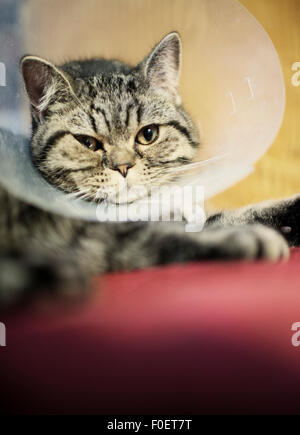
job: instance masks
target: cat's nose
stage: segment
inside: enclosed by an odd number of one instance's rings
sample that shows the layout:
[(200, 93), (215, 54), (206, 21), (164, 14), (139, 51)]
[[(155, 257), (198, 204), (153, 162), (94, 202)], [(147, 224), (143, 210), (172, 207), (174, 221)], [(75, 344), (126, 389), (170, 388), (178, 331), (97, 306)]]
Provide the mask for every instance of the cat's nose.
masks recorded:
[(122, 164), (115, 167), (116, 170), (119, 171), (124, 178), (127, 176), (128, 170), (134, 165), (130, 163), (125, 163), (127, 164)]

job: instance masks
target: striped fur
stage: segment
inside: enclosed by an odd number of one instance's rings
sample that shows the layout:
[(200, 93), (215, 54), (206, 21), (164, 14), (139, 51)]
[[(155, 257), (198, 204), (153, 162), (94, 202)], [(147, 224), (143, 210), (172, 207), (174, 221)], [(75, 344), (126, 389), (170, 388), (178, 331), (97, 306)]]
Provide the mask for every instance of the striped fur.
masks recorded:
[[(90, 200), (101, 200), (111, 193), (118, 193), (120, 182), (122, 187), (122, 176), (116, 168), (123, 163), (130, 163), (131, 167), (128, 172), (126, 179), (128, 187), (142, 185), (148, 189), (167, 183), (176, 177), (176, 172), (166, 171), (166, 160), (169, 168), (191, 162), (195, 156), (199, 145), (199, 139), (197, 130), (191, 119), (180, 104), (177, 90), (180, 66), (180, 41), (178, 35), (174, 33), (165, 38), (142, 63), (134, 68), (116, 61), (97, 59), (85, 61), (72, 61), (60, 66), (53, 66), (46, 60), (46, 76), (42, 84), (44, 88), (38, 102), (33, 100), (33, 84), (28, 76), (35, 69), (45, 72), (44, 60), (30, 57), (23, 58), (23, 73), (28, 94), (31, 99), (33, 110), (36, 114), (32, 139), (32, 156), (34, 162), (45, 178), (66, 192), (88, 191), (86, 198)], [(153, 124), (159, 126), (159, 138), (151, 145), (143, 145), (136, 142), (136, 136), (141, 128)], [(76, 140), (77, 135), (89, 135), (103, 142), (103, 149), (93, 153)]]
[[(177, 90), (181, 56), (181, 42), (176, 32), (165, 37), (145, 60), (133, 68), (117, 61), (97, 60), (73, 61), (59, 67), (33, 56), (25, 56), (22, 61), (22, 71), (32, 110), (32, 160), (44, 177), (54, 185), (67, 192), (84, 192), (88, 200), (95, 200), (100, 185), (105, 197), (105, 188), (118, 190), (119, 182), (125, 177), (116, 168), (121, 164), (130, 163), (126, 178), (129, 185), (143, 184), (150, 188), (169, 182), (173, 176), (165, 169), (180, 167), (193, 159), (199, 145), (199, 138), (194, 124), (181, 105)], [(217, 259), (250, 259), (262, 258), (274, 261), (288, 256), (288, 244), (279, 232), (283, 232), (290, 245), (300, 245), (300, 197), (251, 207), (233, 212), (221, 212), (209, 217), (202, 233), (186, 233), (184, 223), (91, 223), (78, 221), (47, 213), (16, 199), (0, 188), (0, 307), (36, 295), (35, 291), (66, 289), (73, 294), (79, 290), (85, 278), (103, 272), (134, 269), (177, 262)], [(159, 129), (159, 136), (151, 145), (137, 144), (137, 133), (142, 127), (155, 124)], [(95, 151), (85, 146), (81, 141), (82, 134), (97, 139)]]

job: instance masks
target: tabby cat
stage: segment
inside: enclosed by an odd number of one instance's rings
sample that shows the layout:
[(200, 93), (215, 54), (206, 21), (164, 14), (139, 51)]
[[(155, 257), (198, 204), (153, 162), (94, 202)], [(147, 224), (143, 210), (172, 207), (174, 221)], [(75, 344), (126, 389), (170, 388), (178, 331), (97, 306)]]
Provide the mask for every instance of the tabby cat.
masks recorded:
[[(181, 42), (178, 34), (174, 32), (167, 35), (141, 63), (134, 67), (114, 60), (97, 59), (74, 61), (57, 66), (36, 56), (26, 56), (20, 61), (25, 87), (31, 104), (32, 122), (31, 154), (33, 163), (47, 181), (67, 193), (75, 193), (90, 201), (109, 199), (109, 192), (118, 190), (121, 183), (131, 186), (141, 182), (149, 187), (162, 185), (172, 180), (177, 172), (168, 170), (190, 163), (196, 155), (200, 142), (195, 125), (181, 104), (178, 87), (181, 58)], [(4, 306), (33, 297), (36, 291), (43, 292), (62, 289), (79, 293), (87, 278), (102, 272), (136, 269), (172, 263), (203, 260), (262, 259), (273, 261), (289, 257), (289, 246), (300, 245), (300, 195), (286, 200), (247, 207), (240, 210), (222, 212), (209, 216), (202, 232), (186, 233), (184, 223), (173, 222), (163, 223), (140, 222), (136, 223), (93, 223), (66, 218), (43, 211), (13, 197), (3, 189), (0, 189), (1, 212), (0, 217), (0, 305)]]

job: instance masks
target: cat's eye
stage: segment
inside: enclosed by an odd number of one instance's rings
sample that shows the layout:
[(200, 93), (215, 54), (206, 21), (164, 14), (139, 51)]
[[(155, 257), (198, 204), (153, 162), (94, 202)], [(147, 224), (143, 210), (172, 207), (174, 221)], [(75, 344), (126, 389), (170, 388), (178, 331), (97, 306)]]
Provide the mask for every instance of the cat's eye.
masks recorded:
[(103, 146), (102, 142), (98, 140), (93, 137), (85, 135), (76, 135), (75, 138), (82, 144), (88, 148), (92, 151), (96, 151), (100, 149), (103, 150)]
[(136, 142), (143, 145), (147, 145), (151, 144), (158, 138), (159, 130), (158, 126), (156, 125), (148, 125), (150, 126), (143, 127), (139, 132), (136, 137)]

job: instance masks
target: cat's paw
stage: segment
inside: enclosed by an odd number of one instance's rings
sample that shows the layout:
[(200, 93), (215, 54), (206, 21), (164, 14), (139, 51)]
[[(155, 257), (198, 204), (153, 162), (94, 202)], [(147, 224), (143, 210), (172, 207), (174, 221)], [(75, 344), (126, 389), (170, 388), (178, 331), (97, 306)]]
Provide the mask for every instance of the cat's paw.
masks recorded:
[(183, 263), (181, 262), (208, 260), (216, 261), (237, 260), (252, 260), (261, 259), (275, 262), (289, 258), (289, 248), (287, 243), (283, 236), (277, 231), (260, 224), (253, 225), (233, 226), (222, 228), (208, 228), (198, 233), (172, 233), (162, 236), (159, 232), (159, 238), (151, 237), (151, 246), (155, 251), (157, 258), (156, 264)]
[(219, 250), (229, 259), (240, 259), (249, 260), (262, 259), (270, 261), (276, 261), (289, 258), (289, 248), (287, 243), (283, 236), (277, 231), (260, 224), (255, 224), (237, 228), (233, 227), (224, 230), (223, 241), (222, 243), (223, 247)]
[(71, 263), (64, 261), (62, 262), (36, 255), (24, 255), (14, 252), (0, 256), (0, 309), (5, 309), (36, 300), (39, 300), (45, 297), (50, 298), (60, 296), (76, 295), (81, 293), (85, 287), (86, 282), (79, 274), (77, 268)]

